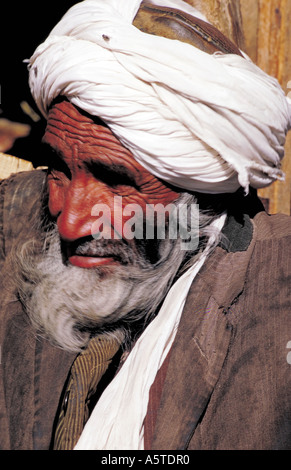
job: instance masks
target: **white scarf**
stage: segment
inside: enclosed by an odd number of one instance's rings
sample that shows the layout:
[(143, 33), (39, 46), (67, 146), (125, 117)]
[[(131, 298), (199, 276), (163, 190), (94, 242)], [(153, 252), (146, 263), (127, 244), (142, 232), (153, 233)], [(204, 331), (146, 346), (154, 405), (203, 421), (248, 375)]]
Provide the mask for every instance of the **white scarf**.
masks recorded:
[[(73, 103), (90, 114), (100, 117), (127, 148), (131, 150), (136, 160), (156, 176), (176, 186), (187, 190), (211, 193), (234, 192), (241, 186), (248, 190), (249, 185), (258, 188), (266, 186), (275, 180), (284, 178), (279, 164), (284, 154), (284, 146), (286, 134), (291, 125), (291, 105), (277, 81), (263, 72), (247, 58), (231, 54), (208, 54), (186, 43), (143, 33), (133, 26), (132, 22), (141, 2), (140, 0), (86, 0), (71, 8), (54, 29), (44, 43), (39, 46), (30, 60), (30, 84), (32, 93), (41, 111), (45, 115), (53, 99), (62, 94)], [(183, 4), (183, 0), (177, 0), (178, 8)], [(170, 6), (176, 5), (176, 0), (170, 0)]]

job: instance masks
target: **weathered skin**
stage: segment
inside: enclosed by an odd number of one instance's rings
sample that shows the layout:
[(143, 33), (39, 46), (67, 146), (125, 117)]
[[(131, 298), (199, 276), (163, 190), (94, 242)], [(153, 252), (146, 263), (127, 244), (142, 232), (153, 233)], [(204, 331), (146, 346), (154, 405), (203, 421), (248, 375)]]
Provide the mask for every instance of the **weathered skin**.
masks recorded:
[[(112, 214), (114, 207), (114, 196), (122, 196), (123, 206), (134, 203), (140, 205), (144, 211), (147, 204), (162, 204), (166, 205), (178, 198), (179, 194), (167, 186), (136, 162), (130, 151), (125, 148), (105, 125), (96, 124), (89, 116), (82, 113), (69, 102), (64, 101), (54, 105), (49, 112), (46, 131), (43, 139), (57, 154), (52, 160), (52, 167), (48, 177), (49, 201), (49, 211), (56, 220), (61, 239), (68, 244), (90, 237), (92, 225), (96, 219), (91, 214), (93, 206), (97, 204), (105, 204), (110, 207)], [(77, 266), (87, 268), (114, 263), (114, 259), (85, 256), (69, 256), (70, 262)]]

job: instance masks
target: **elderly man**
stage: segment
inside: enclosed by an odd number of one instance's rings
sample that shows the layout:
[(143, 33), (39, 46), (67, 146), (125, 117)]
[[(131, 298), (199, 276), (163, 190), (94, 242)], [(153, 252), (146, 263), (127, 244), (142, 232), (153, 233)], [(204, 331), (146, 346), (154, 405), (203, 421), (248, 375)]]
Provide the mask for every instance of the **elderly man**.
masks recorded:
[(264, 73), (187, 3), (180, 0), (145, 1), (134, 0), (86, 0), (70, 9), (29, 61), (30, 85), (35, 100), (48, 122), (43, 140), (48, 158), (48, 172), (36, 171), (12, 176), (1, 184), (1, 445), (3, 449), (190, 449), (291, 449), (291, 419), (290, 410), (291, 368), (288, 351), (291, 339), (290, 266), (291, 218), (281, 215), (267, 216), (256, 194), (256, 190), (284, 177), (279, 165), (284, 153), (285, 137), (291, 123), (291, 105), (276, 81)]

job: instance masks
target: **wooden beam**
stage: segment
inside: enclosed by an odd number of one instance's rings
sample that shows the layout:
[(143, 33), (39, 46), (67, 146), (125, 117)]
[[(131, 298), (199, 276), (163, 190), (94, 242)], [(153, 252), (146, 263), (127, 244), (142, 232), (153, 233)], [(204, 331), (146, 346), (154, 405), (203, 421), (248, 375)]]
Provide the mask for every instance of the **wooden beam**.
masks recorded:
[[(286, 93), (290, 92), (288, 85), (291, 79), (291, 63), (290, 59), (291, 55), (291, 4), (290, 0), (241, 0), (241, 8), (243, 19), (243, 26), (246, 45), (246, 51), (250, 56), (264, 71), (278, 79), (279, 82)], [(270, 213), (281, 212), (290, 215), (291, 213), (291, 135), (289, 135), (286, 142), (285, 151), (285, 157), (283, 161), (282, 168), (286, 176), (285, 182), (277, 182), (269, 187), (259, 191), (260, 197), (268, 200)]]

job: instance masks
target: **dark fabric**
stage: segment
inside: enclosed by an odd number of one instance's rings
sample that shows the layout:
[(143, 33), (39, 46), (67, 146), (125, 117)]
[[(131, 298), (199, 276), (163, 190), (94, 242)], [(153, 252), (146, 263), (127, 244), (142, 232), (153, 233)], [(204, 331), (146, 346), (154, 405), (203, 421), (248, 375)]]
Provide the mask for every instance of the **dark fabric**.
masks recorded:
[[(291, 383), (291, 366), (287, 360), (287, 344), (291, 341), (290, 300), (291, 262), (291, 225), (289, 216), (268, 216), (265, 212), (251, 210), (244, 215), (238, 205), (238, 214), (233, 214), (225, 228), (230, 243), (218, 247), (199, 273), (190, 290), (167, 367), (159, 376), (151, 392), (151, 397), (155, 397), (155, 405), (149, 404), (150, 427), (146, 429), (149, 448), (158, 450), (185, 449), (291, 449), (291, 416), (290, 405)], [(15, 239), (28, 240), (32, 237), (31, 220), (38, 207), (39, 194), (43, 185), (44, 177), (40, 171), (12, 177), (0, 186), (0, 261), (2, 265), (0, 303), (1, 307), (0, 318), (1, 367), (0, 386), (0, 449), (50, 449), (57, 416), (68, 384), (69, 374), (75, 356), (53, 347), (45, 340), (35, 338), (19, 301), (13, 279), (9, 277), (11, 256), (16, 248)], [(249, 201), (250, 207), (257, 207), (258, 201), (254, 195)]]
[(149, 396), (149, 404), (146, 416), (144, 422), (144, 450), (151, 450), (152, 440), (153, 436), (160, 404), (161, 396), (167, 372), (171, 351), (170, 351), (164, 361), (160, 369), (158, 370), (155, 381), (153, 385), (150, 389)]

